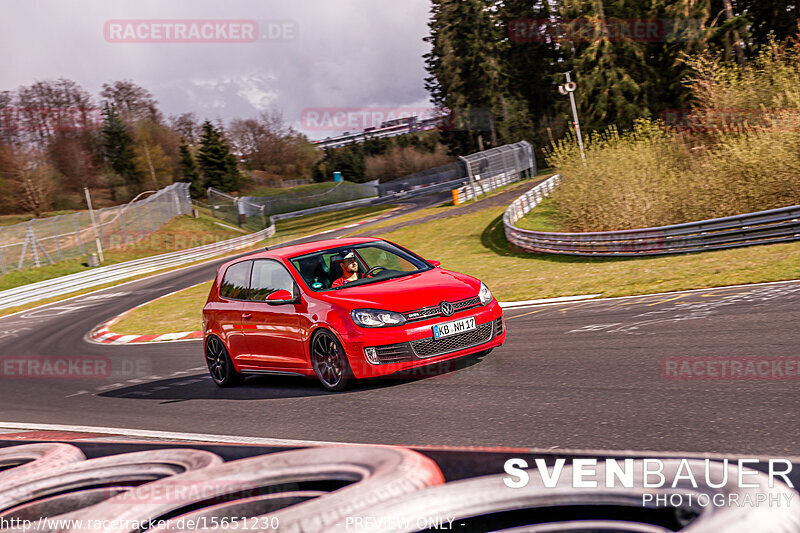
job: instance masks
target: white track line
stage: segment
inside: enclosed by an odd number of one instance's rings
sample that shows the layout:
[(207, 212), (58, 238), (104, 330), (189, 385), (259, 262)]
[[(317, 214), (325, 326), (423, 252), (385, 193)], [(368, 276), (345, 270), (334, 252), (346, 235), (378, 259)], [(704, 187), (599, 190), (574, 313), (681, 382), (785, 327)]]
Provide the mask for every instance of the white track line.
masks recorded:
[(315, 446), (348, 444), (336, 442), (306, 440), (276, 439), (240, 436), (174, 432), (107, 427), (62, 425), (58, 424), (37, 424), (0, 422), (0, 429), (59, 431), (85, 433), (98, 433), (131, 437), (135, 437), (225, 443), (288, 446)]

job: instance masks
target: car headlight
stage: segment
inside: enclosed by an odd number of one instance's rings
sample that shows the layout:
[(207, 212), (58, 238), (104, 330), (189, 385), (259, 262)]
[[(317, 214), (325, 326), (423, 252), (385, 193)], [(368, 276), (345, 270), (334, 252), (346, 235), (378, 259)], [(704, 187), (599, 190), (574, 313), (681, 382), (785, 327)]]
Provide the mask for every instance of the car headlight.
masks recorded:
[(351, 316), (356, 325), (370, 328), (403, 325), (407, 321), (402, 314), (396, 312), (373, 309), (358, 309), (351, 312)]
[(485, 284), (481, 282), (480, 288), (478, 296), (482, 305), (486, 305), (490, 303), (493, 298), (491, 292)]

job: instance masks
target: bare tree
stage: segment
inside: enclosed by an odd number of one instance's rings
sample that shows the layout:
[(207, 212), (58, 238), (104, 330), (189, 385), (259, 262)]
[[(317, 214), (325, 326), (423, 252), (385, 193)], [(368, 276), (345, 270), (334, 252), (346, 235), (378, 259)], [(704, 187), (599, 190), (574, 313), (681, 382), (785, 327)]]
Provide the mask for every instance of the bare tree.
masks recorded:
[(99, 119), (98, 109), (93, 105), (91, 96), (74, 81), (63, 78), (55, 80), (45, 80), (36, 82), (29, 86), (23, 86), (18, 89), (15, 124), (22, 137), (42, 149), (56, 133), (81, 131), (97, 127)]
[(0, 171), (11, 184), (18, 202), (23, 209), (33, 212), (36, 217), (40, 217), (42, 213), (50, 208), (55, 190), (54, 170), (47, 163), (42, 163), (44, 157), (33, 149), (16, 151), (10, 158), (4, 158), (4, 167)]
[(245, 159), (249, 168), (253, 170), (264, 170), (275, 174), (297, 176), (307, 174), (316, 157), (313, 148), (306, 138), (287, 125), (279, 111), (274, 109), (261, 113), (257, 119), (236, 119), (232, 121), (227, 133), (236, 153)]
[(109, 105), (114, 106), (124, 122), (130, 124), (142, 120), (150, 120), (157, 123), (161, 122), (161, 114), (157, 107), (158, 103), (149, 91), (130, 80), (119, 80), (112, 83), (103, 84), (100, 95)]
[(183, 138), (186, 143), (193, 145), (199, 141), (200, 127), (198, 120), (195, 114), (190, 112), (177, 115), (171, 115), (168, 120), (169, 127)]

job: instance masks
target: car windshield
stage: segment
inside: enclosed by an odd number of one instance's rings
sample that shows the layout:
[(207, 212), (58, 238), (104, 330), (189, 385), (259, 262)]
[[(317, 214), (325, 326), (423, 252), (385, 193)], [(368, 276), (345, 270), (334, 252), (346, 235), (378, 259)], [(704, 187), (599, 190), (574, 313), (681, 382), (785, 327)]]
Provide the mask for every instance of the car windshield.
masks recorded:
[(397, 278), (432, 268), (430, 264), (423, 259), (406, 250), (388, 242), (379, 241), (350, 246), (331, 248), (292, 258), (291, 262), (309, 287), (314, 291), (335, 290)]

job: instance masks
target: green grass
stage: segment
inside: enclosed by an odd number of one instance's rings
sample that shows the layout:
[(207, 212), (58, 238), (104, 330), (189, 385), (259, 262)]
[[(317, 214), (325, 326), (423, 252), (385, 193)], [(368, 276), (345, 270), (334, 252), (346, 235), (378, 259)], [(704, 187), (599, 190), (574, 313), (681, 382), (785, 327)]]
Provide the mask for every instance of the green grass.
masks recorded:
[(551, 198), (546, 198), (540, 202), (537, 206), (515, 224), (518, 228), (544, 232), (567, 232), (560, 222), (558, 215), (558, 206), (557, 201)]
[[(759, 246), (665, 257), (639, 258), (586, 258), (545, 254), (529, 254), (512, 250), (505, 237), (502, 219), (504, 207), (496, 207), (401, 229), (381, 236), (408, 248), (424, 257), (441, 261), (442, 267), (476, 276), (486, 282), (498, 298), (504, 301), (599, 293), (605, 296), (619, 296), (800, 278), (800, 242)], [(447, 245), (433, 237), (447, 235)]]
[(149, 303), (128, 313), (118, 322), (112, 326), (113, 333), (139, 335), (161, 334), (172, 332), (197, 331), (202, 329), (202, 320), (200, 311), (205, 302), (210, 290), (212, 281), (203, 283)]
[[(483, 280), (499, 300), (506, 301), (584, 294), (602, 294), (608, 297), (793, 279), (800, 277), (800, 242), (760, 246), (667, 257), (639, 258), (585, 258), (555, 255), (522, 253), (511, 249), (505, 237), (502, 216), (505, 207), (497, 206), (467, 214), (461, 214), (387, 233), (382, 236), (410, 249), (424, 257), (441, 261), (444, 268), (473, 275)], [(201, 328), (199, 311), (205, 302), (209, 287), (203, 286), (186, 290), (133, 311), (111, 329), (117, 334), (150, 334), (197, 330)], [(447, 242), (443, 243), (437, 236), (447, 235)], [(147, 324), (157, 324), (158, 328), (148, 328)]]

